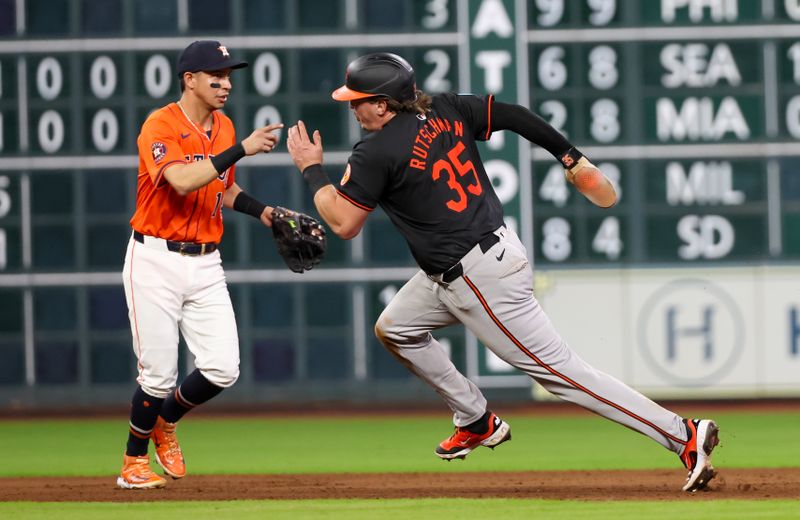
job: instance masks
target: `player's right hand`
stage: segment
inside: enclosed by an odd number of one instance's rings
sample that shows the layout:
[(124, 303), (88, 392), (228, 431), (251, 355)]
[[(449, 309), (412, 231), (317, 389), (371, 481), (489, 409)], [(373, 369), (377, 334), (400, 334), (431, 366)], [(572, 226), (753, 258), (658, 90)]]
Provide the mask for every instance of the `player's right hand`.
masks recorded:
[(303, 121), (299, 120), (295, 126), (290, 127), (287, 140), (287, 148), (297, 168), (302, 172), (309, 166), (316, 164), (322, 164), (323, 156), (323, 151), (321, 133), (317, 130), (314, 131), (312, 137), (310, 137)]
[(246, 155), (249, 156), (262, 152), (267, 153), (271, 151), (276, 147), (279, 140), (279, 134), (274, 132), (284, 127), (283, 123), (274, 123), (255, 130), (246, 138), (242, 142)]
[(584, 157), (582, 157), (575, 166), (564, 171), (567, 181), (574, 185), (588, 200), (597, 206), (603, 208), (608, 208), (617, 203), (617, 195), (612, 183), (597, 167)]

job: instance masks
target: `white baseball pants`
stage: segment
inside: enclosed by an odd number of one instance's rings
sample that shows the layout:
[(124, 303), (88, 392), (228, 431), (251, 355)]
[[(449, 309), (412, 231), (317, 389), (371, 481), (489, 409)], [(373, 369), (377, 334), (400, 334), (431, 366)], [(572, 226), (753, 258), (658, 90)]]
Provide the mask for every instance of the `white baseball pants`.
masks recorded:
[(233, 385), (239, 376), (239, 349), (237, 328), (232, 304), (227, 288), (219, 251), (199, 256), (185, 256), (168, 250), (164, 240), (146, 236), (143, 244), (130, 238), (122, 274), (133, 340), (133, 346), (138, 362), (138, 384), (151, 396), (165, 398), (176, 385), (178, 373), (179, 330), (194, 358), (194, 364), (208, 381), (223, 388)]

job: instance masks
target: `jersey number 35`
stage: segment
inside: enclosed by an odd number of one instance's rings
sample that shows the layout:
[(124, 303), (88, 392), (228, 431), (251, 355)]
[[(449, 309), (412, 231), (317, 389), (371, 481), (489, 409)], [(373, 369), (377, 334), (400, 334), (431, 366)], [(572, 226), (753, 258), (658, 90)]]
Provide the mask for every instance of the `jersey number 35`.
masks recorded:
[(476, 170), (471, 160), (462, 161), (459, 157), (464, 150), (465, 146), (462, 141), (458, 141), (452, 149), (446, 153), (449, 160), (440, 159), (434, 163), (432, 171), (432, 177), (434, 181), (438, 181), (443, 171), (447, 173), (447, 185), (454, 194), (452, 199), (447, 201), (446, 205), (450, 210), (461, 213), (467, 206), (468, 202), (468, 197), (462, 185), (458, 180), (471, 172), (472, 176), (466, 180), (475, 180), (466, 186), (466, 191), (475, 196), (480, 196), (482, 193), (482, 187)]

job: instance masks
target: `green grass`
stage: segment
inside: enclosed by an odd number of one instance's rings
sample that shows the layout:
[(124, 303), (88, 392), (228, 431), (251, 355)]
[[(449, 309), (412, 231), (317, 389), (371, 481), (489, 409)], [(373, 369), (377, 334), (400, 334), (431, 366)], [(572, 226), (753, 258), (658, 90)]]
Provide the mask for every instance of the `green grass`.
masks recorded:
[(118, 503), (79, 504), (71, 503), (0, 503), (0, 516), (6, 520), (30, 519), (95, 520), (112, 518), (116, 520), (139, 520), (143, 518), (244, 519), (314, 519), (345, 518), (349, 520), (372, 519), (486, 518), (519, 519), (592, 519), (637, 520), (644, 518), (651, 520), (674, 520), (678, 518), (724, 519), (737, 520), (744, 518), (777, 519), (796, 519), (798, 503), (786, 500), (763, 502), (734, 501), (662, 502), (574, 502), (547, 500), (485, 499), (404, 499), (400, 500), (314, 500), (199, 502)]
[[(275, 418), (227, 419), (188, 416), (180, 425), (179, 434), (191, 474), (255, 473), (493, 471), (579, 469), (681, 468), (676, 456), (647, 438), (596, 416), (549, 417), (503, 414), (513, 428), (514, 440), (496, 451), (478, 450), (465, 462), (441, 463), (432, 453), (434, 446), (452, 429), (447, 415), (441, 417)], [(0, 502), (0, 519), (139, 519), (147, 517), (237, 519), (357, 519), (460, 518), (615, 519), (673, 520), (677, 518), (729, 519), (752, 518), (776, 519), (797, 518), (800, 502), (784, 500), (764, 501), (710, 500), (698, 495), (697, 499), (672, 502), (596, 502), (510, 499), (284, 500), (207, 502), (92, 503), (54, 503)], [(5, 447), (0, 476), (46, 476), (69, 475), (108, 476), (110, 481), (118, 472), (127, 435), (127, 418), (108, 419), (0, 421), (0, 439)], [(800, 457), (797, 433), (800, 429), (800, 413), (729, 413), (712, 414), (721, 426), (721, 445), (714, 454), (717, 467), (771, 467), (796, 466)]]
[[(191, 473), (270, 473), (492, 471), (575, 469), (607, 469), (676, 468), (681, 467), (676, 456), (645, 437), (606, 420), (593, 416), (558, 417), (504, 416), (512, 425), (513, 441), (494, 451), (478, 449), (467, 462), (443, 463), (432, 454), (433, 448), (450, 430), (448, 416), (440, 418), (422, 417), (332, 419), (328, 418), (275, 418), (213, 419), (188, 416), (179, 426), (179, 436)], [(118, 471), (127, 436), (127, 419), (113, 419), (0, 421), (0, 439), (6, 447), (0, 469), (0, 476), (113, 475)], [(721, 428), (721, 445), (715, 453), (715, 464), (720, 467), (778, 467), (796, 464), (800, 457), (797, 433), (800, 429), (800, 415), (795, 413), (726, 413), (714, 415)]]

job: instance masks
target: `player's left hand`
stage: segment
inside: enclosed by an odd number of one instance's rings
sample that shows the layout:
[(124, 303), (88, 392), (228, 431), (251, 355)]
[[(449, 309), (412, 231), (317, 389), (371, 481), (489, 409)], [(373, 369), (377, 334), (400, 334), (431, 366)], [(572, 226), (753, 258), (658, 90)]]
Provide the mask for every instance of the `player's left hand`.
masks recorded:
[(268, 227), (272, 227), (272, 213), (274, 208), (270, 206), (266, 206), (261, 215), (259, 219), (264, 226)]
[(315, 164), (322, 164), (323, 156), (322, 138), (320, 133), (317, 129), (313, 133), (313, 139), (309, 137), (306, 127), (303, 121), (299, 120), (296, 125), (289, 128), (287, 142), (287, 148), (292, 157), (295, 164), (301, 173), (306, 168)]
[(317, 220), (310, 216), (280, 207), (275, 207), (272, 212), (271, 219), (273, 235), (279, 253), (287, 265), (293, 272), (300, 273), (311, 269), (320, 263), (326, 251), (327, 245), (325, 229)]

